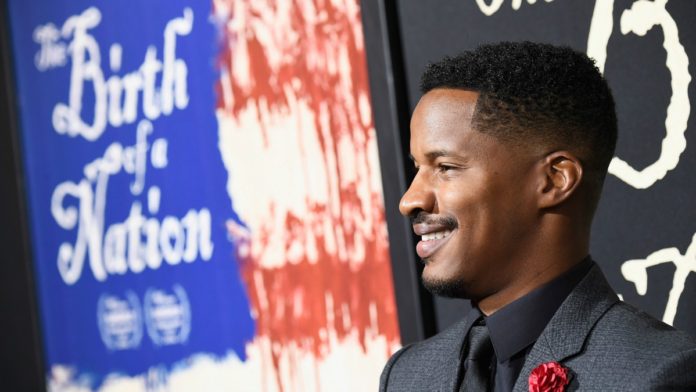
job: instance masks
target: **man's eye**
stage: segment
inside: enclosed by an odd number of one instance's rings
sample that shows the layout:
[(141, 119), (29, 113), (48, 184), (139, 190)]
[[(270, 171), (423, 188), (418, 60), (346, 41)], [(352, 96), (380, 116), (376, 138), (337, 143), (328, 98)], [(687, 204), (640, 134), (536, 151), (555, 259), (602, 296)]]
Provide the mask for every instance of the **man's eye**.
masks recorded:
[(452, 166), (444, 164), (440, 164), (439, 166), (438, 164), (438, 170), (441, 172), (446, 172), (452, 170), (456, 168), (455, 166)]

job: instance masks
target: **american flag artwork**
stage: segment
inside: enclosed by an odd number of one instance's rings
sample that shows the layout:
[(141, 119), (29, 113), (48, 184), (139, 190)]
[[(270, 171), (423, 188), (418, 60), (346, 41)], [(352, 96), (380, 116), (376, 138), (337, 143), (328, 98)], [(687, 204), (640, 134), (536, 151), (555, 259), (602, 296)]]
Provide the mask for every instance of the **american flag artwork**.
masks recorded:
[(224, 0), (214, 2), (214, 16), (222, 30), (223, 44), (217, 108), (221, 154), (230, 174), (227, 185), (242, 223), (230, 221), (228, 227), (236, 247), (257, 327), (257, 334), (249, 348), (260, 361), (265, 382), (279, 386), (279, 390), (374, 390), (382, 364), (399, 341), (391, 274), (375, 130), (372, 118), (360, 13), (357, 1), (319, 1), (259, 2)]

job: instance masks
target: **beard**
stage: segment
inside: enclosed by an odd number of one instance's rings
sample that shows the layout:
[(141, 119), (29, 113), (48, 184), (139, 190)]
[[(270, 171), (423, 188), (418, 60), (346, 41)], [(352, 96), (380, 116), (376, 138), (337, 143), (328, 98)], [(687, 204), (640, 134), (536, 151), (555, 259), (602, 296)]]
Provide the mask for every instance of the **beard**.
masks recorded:
[[(465, 285), (463, 281), (456, 279), (439, 279), (426, 277), (422, 275), (422, 279), (423, 285), (431, 294), (448, 298), (471, 299), (465, 288)], [(423, 260), (423, 264), (427, 264), (428, 260)]]

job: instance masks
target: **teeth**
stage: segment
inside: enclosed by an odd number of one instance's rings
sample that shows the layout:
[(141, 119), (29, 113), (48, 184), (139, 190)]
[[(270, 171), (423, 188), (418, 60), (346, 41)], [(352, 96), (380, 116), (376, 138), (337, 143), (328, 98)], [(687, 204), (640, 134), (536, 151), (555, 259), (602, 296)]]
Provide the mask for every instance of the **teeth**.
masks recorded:
[(450, 234), (452, 230), (444, 230), (446, 231), (442, 231), (426, 234), (422, 236), (422, 241), (427, 241), (436, 240), (444, 238)]

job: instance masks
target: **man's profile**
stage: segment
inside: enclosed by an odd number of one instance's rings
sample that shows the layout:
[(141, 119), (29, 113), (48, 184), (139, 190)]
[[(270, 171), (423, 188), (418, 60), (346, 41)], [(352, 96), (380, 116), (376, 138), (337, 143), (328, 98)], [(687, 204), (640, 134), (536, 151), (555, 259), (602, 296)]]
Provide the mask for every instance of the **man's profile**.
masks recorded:
[(430, 65), (420, 81), (423, 94), (412, 115), (410, 152), (418, 173), (400, 203), (400, 212), (413, 219), (413, 229), (419, 240), (415, 250), (424, 263), (422, 282), (434, 294), (471, 299), (473, 309), (463, 320), (430, 339), (406, 347), (394, 354), (383, 370), (380, 391), (525, 391), (556, 386), (570, 390), (696, 390), (696, 340), (620, 301), (589, 254), (591, 223), (617, 139), (617, 123), (613, 99), (608, 85), (590, 58), (569, 48), (525, 42), (486, 45)]

